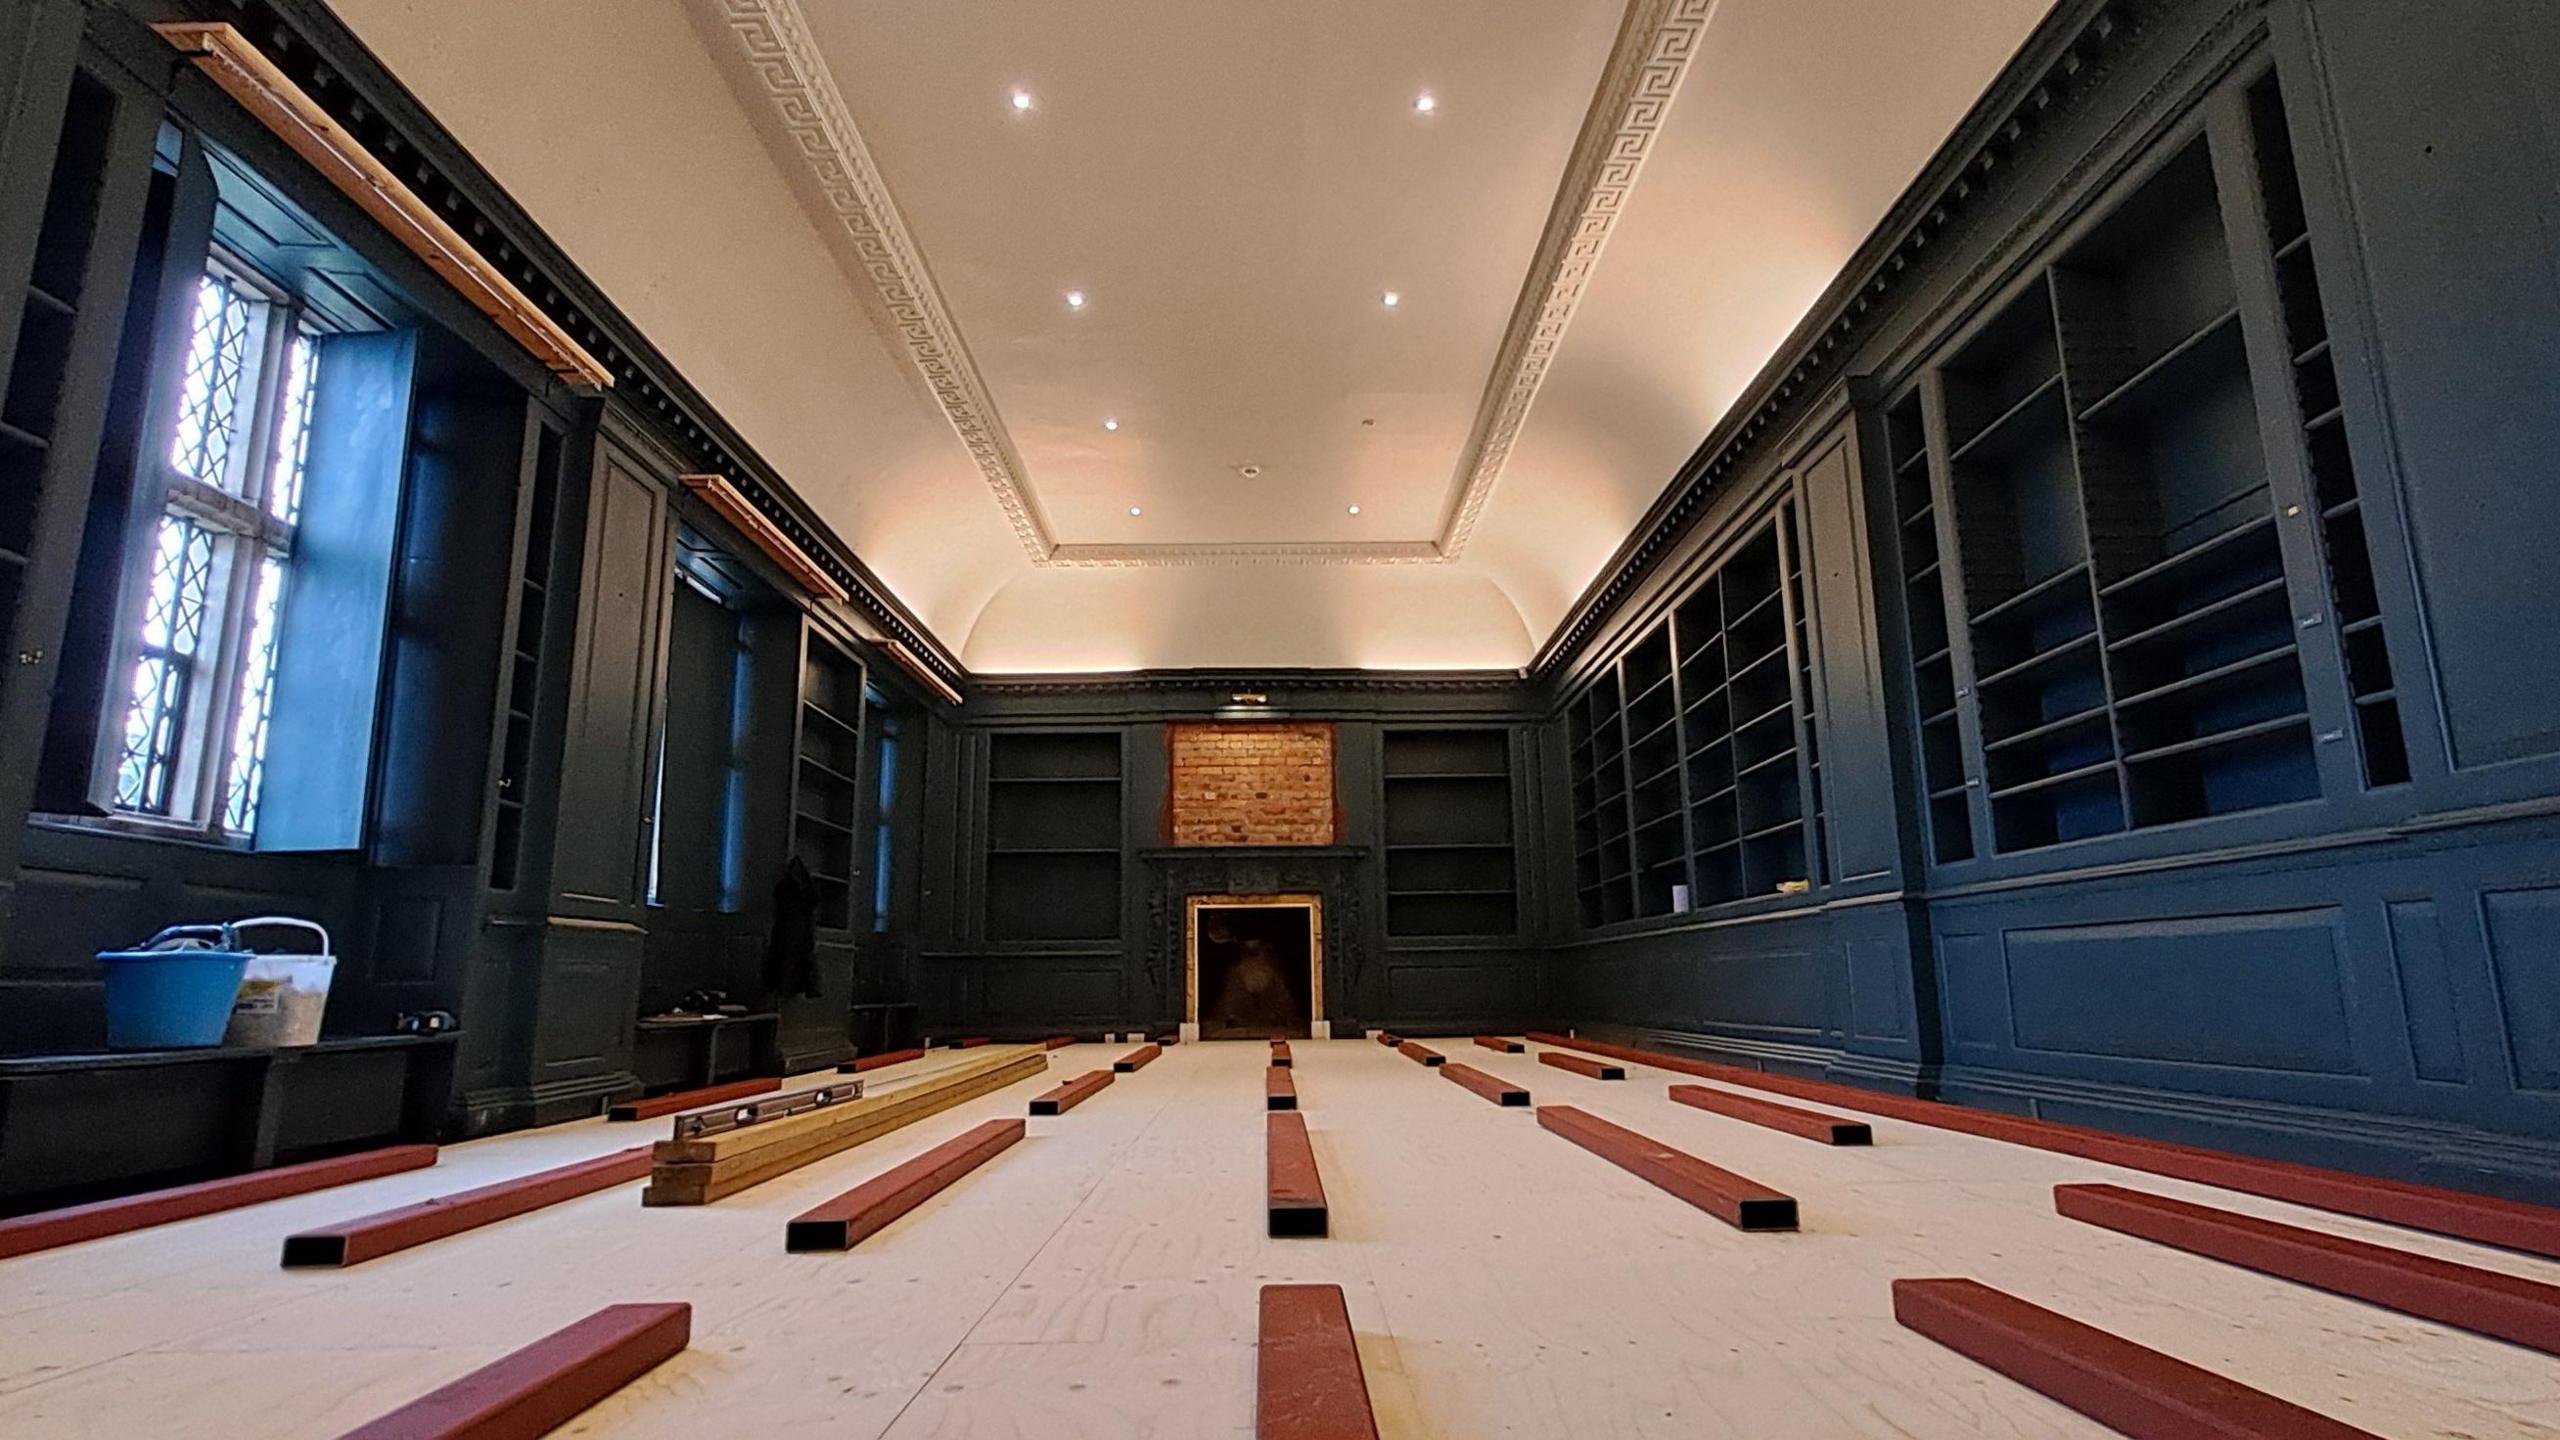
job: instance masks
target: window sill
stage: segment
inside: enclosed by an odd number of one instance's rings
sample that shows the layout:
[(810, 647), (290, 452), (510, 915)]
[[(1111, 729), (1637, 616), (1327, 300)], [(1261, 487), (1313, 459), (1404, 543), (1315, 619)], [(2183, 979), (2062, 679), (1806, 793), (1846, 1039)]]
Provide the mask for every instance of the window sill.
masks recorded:
[(254, 853), (249, 840), (200, 825), (125, 815), (96, 816), (42, 813), (30, 814), (28, 823), (33, 827), (61, 833), (146, 841), (245, 854)]

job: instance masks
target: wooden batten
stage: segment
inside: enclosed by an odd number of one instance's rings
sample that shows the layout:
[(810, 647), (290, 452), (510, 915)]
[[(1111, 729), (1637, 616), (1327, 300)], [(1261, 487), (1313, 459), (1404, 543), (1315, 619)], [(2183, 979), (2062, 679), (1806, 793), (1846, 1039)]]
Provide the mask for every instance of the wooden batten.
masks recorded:
[(1470, 1066), (1453, 1063), (1440, 1067), (1440, 1075), (1499, 1106), (1513, 1108), (1528, 1107), (1532, 1100), (1528, 1090)]
[(1063, 1114), (1112, 1083), (1116, 1077), (1113, 1071), (1105, 1069), (1091, 1071), (1059, 1085), (1029, 1101), (1029, 1113), (1033, 1116), (1055, 1116)]
[(1114, 1071), (1125, 1074), (1135, 1072), (1159, 1057), (1161, 1053), (1161, 1043), (1149, 1043), (1129, 1052), (1113, 1063)]
[(678, 477), (683, 486), (723, 518), (813, 596), (840, 601), (850, 599), (848, 591), (725, 476), (714, 474), (685, 474)]
[(688, 1347), (691, 1327), (691, 1305), (678, 1302), (611, 1305), (348, 1433), (342, 1440), (525, 1440), (547, 1434)]
[(0, 1220), (0, 1258), (9, 1258), (383, 1176), (434, 1166), (439, 1151), (432, 1145), (404, 1145), (287, 1166)]
[(1397, 1047), (1399, 1053), (1405, 1057), (1427, 1067), (1439, 1067), (1445, 1063), (1445, 1055), (1413, 1041), (1405, 1041)]
[(924, 1057), (928, 1052), (922, 1049), (905, 1049), (856, 1058), (837, 1067), (839, 1073), (864, 1073)]
[(1703, 1086), (1672, 1085), (1667, 1094), (1674, 1102), (1832, 1145), (1858, 1146), (1871, 1144), (1871, 1127), (1865, 1122), (1836, 1117)]
[(1638, 1133), (1569, 1106), (1544, 1106), (1535, 1111), (1541, 1126), (1735, 1227), (1747, 1231), (1792, 1231), (1798, 1227), (1797, 1204), (1791, 1197)]
[(281, 1263), (288, 1268), (350, 1266), (647, 1177), (652, 1164), (649, 1146), (638, 1147), (557, 1167), (288, 1236), (283, 1243)]
[(1473, 1036), (1473, 1043), (1480, 1047), (1502, 1053), (1522, 1053), (1525, 1047), (1521, 1042), (1498, 1036), (1486, 1035)]
[(1554, 1051), (1542, 1051), (1537, 1058), (1541, 1064), (1594, 1079), (1612, 1081), (1625, 1080), (1626, 1072), (1622, 1066), (1594, 1060), (1583, 1056)]
[(1900, 1323), (2126, 1436), (2235, 1440), (2378, 1440), (2370, 1433), (1969, 1279), (1897, 1279), (1891, 1284), (1894, 1315)]
[(786, 1249), (791, 1252), (847, 1250), (906, 1214), (1025, 1137), (1025, 1121), (1018, 1119), (990, 1120), (887, 1171), (791, 1220), (786, 1228)]
[(1267, 1115), (1267, 1233), (1273, 1238), (1325, 1237), (1329, 1231), (1329, 1212), (1320, 1174), (1303, 1117), (1294, 1111)]
[(1260, 1293), (1256, 1368), (1257, 1390), (1255, 1433), (1259, 1440), (1376, 1440), (1378, 1430), (1342, 1288), (1331, 1284), (1264, 1285)]
[(1299, 1107), (1292, 1069), (1274, 1066), (1265, 1068), (1266, 1109), (1270, 1111), (1294, 1111)]
[(422, 198), (339, 124), (238, 29), (227, 23), (158, 24), (154, 29), (259, 121), (565, 383), (594, 391), (612, 387), (612, 371), (544, 313)]

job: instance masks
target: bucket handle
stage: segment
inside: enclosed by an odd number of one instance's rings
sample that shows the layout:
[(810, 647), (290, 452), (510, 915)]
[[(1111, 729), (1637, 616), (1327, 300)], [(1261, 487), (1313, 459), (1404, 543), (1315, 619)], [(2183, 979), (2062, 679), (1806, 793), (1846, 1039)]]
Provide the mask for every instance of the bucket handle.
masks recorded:
[(318, 955), (328, 956), (333, 954), (329, 935), (325, 927), (316, 922), (298, 917), (276, 915), (241, 919), (227, 924), (222, 928), (232, 932), (243, 931), (256, 927), (287, 927), (306, 930), (317, 936), (319, 944)]
[(308, 930), (319, 936), (319, 955), (332, 955), (328, 931), (318, 923), (297, 917), (283, 916), (264, 916), (211, 924), (185, 924), (168, 927), (155, 934), (139, 948), (146, 951), (158, 948), (164, 941), (184, 937), (213, 937), (223, 950), (240, 950), (237, 932), (258, 927), (290, 927)]

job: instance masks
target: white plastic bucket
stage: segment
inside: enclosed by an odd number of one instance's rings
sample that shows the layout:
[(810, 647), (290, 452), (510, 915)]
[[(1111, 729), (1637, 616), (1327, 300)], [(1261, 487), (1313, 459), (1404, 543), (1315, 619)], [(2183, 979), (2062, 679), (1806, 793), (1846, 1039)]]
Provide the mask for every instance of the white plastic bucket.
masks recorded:
[(240, 932), (259, 926), (287, 926), (310, 930), (319, 937), (320, 954), (255, 954), (247, 963), (224, 1038), (225, 1045), (264, 1048), (295, 1047), (317, 1044), (336, 962), (325, 929), (313, 922), (287, 917), (266, 917), (236, 922), (231, 928)]

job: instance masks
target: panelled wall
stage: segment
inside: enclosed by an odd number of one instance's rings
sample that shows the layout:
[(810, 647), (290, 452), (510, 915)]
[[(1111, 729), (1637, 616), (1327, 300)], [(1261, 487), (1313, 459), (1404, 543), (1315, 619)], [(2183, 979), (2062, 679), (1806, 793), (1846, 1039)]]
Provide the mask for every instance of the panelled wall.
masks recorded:
[[(1015, 1034), (1173, 1029), (1184, 1017), (1183, 903), (1187, 895), (1313, 893), (1323, 896), (1327, 1018), (1338, 1027), (1385, 1024), (1449, 1031), (1525, 1026), (1536, 1015), (1536, 950), (1551, 895), (1536, 858), (1548, 817), (1531, 692), (1511, 677), (1398, 677), (1345, 675), (984, 680), (931, 754), (926, 780), (930, 813), (916, 997), (928, 1032)], [(1176, 844), (1171, 730), (1198, 723), (1287, 726), (1295, 739), (1331, 732), (1333, 824), (1328, 844)], [(1322, 834), (1312, 821), (1291, 834)]]
[(2559, 513), (2542, 503), (2560, 430), (2546, 377), (2560, 364), (2559, 168), (2560, 18), (2533, 7), (2171, 0), (2063, 7), (1801, 334), (1806, 338), (1665, 502), (1666, 538), (1640, 533), (1641, 581), (1618, 587), (1556, 668), (1546, 745), (1572, 792), (1572, 855), (1551, 865), (1580, 901), (1544, 975), (1558, 1020), (2084, 1123), (2545, 1197), (2559, 1152), (2560, 732), (2553, 729)]
[[(932, 730), (902, 670), (881, 661), (852, 605), (812, 599), (678, 481), (706, 467), (704, 431), (652, 385), (573, 394), (120, 6), (37, 0), (0, 18), (0, 391), (0, 619), (17, 662), (0, 681), (0, 1056), (78, 1055), (104, 1043), (99, 951), (132, 945), (166, 924), (285, 912), (327, 924), (339, 958), (327, 1036), (383, 1036), (403, 1014), (447, 1010), (461, 1027), (446, 1130), (475, 1132), (582, 1114), (656, 1079), (638, 1021), (706, 988), (773, 1017), (753, 1066), (809, 1068), (850, 1054), (855, 1008), (904, 998), (917, 888), (920, 775)], [(201, 278), (217, 265), (250, 277), (317, 336), (310, 455), (281, 615), (264, 786), (254, 829), (199, 812), (147, 815), (110, 792), (141, 602), (127, 555), (161, 520), (170, 429)], [(338, 97), (382, 78), (325, 16), (286, 22), (261, 7), (234, 18), (267, 45), (287, 22), (316, 27), (276, 51), (298, 67), (326, 48)], [(232, 1105), (220, 1097), (167, 1112), (169, 1174), (235, 1166)], [(448, 212), (505, 201), (450, 157)], [(503, 224), (478, 230), (509, 266), (523, 262)], [(626, 363), (633, 340), (590, 330), (585, 343)], [(409, 142), (449, 143), (415, 116)]]

